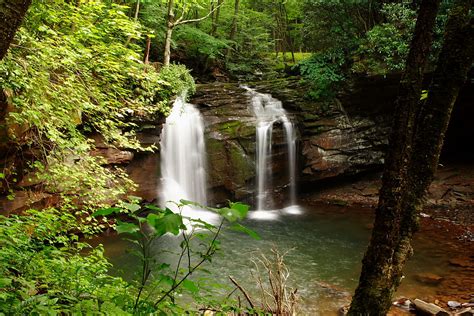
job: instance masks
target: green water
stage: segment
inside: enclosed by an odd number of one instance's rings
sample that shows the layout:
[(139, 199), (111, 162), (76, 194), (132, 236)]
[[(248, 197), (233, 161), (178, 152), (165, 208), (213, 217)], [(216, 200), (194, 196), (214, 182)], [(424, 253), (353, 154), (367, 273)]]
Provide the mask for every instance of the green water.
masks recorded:
[[(237, 232), (226, 232), (222, 237), (222, 250), (205, 268), (212, 272), (212, 279), (226, 286), (213, 295), (223, 297), (233, 288), (227, 276), (232, 275), (242, 285), (257, 297), (255, 281), (250, 272), (254, 265), (250, 260), (262, 254), (270, 256), (272, 247), (287, 253), (285, 261), (290, 270), (289, 284), (297, 288), (301, 300), (301, 315), (335, 315), (338, 308), (349, 302), (349, 296), (357, 284), (362, 257), (369, 240), (372, 220), (372, 211), (350, 208), (313, 205), (302, 207), (299, 215), (275, 213), (272, 219), (248, 219), (242, 224), (254, 230), (261, 236), (261, 240), (256, 240)], [(408, 265), (406, 271), (406, 277), (397, 295), (420, 296), (435, 292), (436, 288), (424, 286), (414, 280), (414, 275), (421, 272), (429, 272), (443, 275), (449, 272), (446, 250), (441, 247), (441, 241), (420, 232), (420, 236), (415, 242), (415, 255)], [(106, 237), (96, 241), (103, 243), (106, 249), (106, 254), (112, 261), (118, 274), (129, 278), (136, 269), (136, 260), (126, 251), (131, 245), (117, 237)], [(180, 239), (175, 237), (160, 242), (156, 247), (173, 248), (177, 249)], [(165, 252), (161, 254), (160, 260), (172, 264), (178, 257)]]

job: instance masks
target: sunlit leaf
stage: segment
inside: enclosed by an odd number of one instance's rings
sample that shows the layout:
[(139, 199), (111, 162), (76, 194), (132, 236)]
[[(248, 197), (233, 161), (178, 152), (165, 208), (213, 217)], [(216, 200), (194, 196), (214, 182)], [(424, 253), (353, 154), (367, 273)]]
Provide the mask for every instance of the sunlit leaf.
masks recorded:
[(192, 293), (197, 293), (199, 290), (198, 286), (193, 282), (191, 280), (185, 279), (182, 284), (184, 288), (191, 292)]
[(133, 213), (136, 212), (141, 209), (140, 205), (124, 202), (123, 201), (122, 206)]
[(115, 228), (118, 234), (129, 233), (131, 234), (139, 232), (140, 229), (139, 229), (138, 225), (131, 223), (124, 222), (118, 221), (116, 228)]
[[(156, 234), (159, 236), (163, 235), (167, 233), (171, 233), (175, 235), (178, 235), (180, 231), (184, 226), (183, 223), (182, 218), (179, 214), (169, 213), (161, 217), (153, 219), (153, 227), (156, 231)], [(149, 215), (155, 215), (151, 214)]]
[(111, 208), (107, 208), (101, 209), (93, 213), (92, 216), (96, 217), (99, 216), (107, 216), (114, 213), (119, 213), (121, 210), (121, 208), (113, 207), (109, 207)]

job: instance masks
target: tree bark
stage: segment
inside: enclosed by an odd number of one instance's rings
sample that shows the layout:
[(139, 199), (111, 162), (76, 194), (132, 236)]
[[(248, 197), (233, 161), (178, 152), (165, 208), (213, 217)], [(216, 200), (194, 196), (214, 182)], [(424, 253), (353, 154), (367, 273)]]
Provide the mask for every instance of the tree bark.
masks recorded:
[(0, 61), (5, 56), (12, 41), (16, 32), (20, 25), (31, 3), (31, 0), (3, 0), (0, 5)]
[(193, 23), (197, 23), (211, 16), (214, 12), (220, 8), (220, 6), (224, 0), (221, 1), (221, 4), (212, 9), (204, 16), (199, 18), (191, 19), (185, 19), (186, 13), (192, 12), (183, 8), (183, 12), (178, 19), (175, 19), (174, 10), (174, 0), (168, 0), (167, 21), (167, 26), (165, 39), (164, 52), (164, 63), (163, 61), (164, 66), (168, 66), (170, 64), (171, 46), (172, 35), (174, 28), (180, 25)]
[(217, 5), (217, 9), (216, 9), (212, 19), (212, 26), (210, 35), (215, 36), (217, 32), (219, 20), (220, 14), (220, 6), (222, 5), (222, 1), (224, 0), (218, 0)]
[[(389, 141), (389, 150), (387, 154), (383, 178), (372, 236), (368, 248), (364, 257), (360, 280), (351, 304), (349, 315), (385, 315), (391, 305), (392, 295), (398, 286), (401, 278), (400, 269), (394, 266), (394, 262), (405, 262), (397, 257), (400, 253), (395, 251), (400, 247), (400, 230), (402, 218), (402, 199), (406, 184), (407, 167), (410, 161), (415, 120), (418, 109), (424, 70), (431, 45), (434, 26), (440, 0), (423, 0), (419, 12), (414, 34), (406, 64), (405, 72), (400, 82), (398, 98), (396, 102), (395, 116)], [(410, 254), (411, 248), (406, 249), (406, 256)]]
[[(237, 26), (239, 10), (239, 4), (240, 0), (235, 0), (234, 5), (234, 11), (229, 38), (230, 41), (234, 41), (237, 30)], [(231, 53), (231, 49), (229, 48), (227, 51), (226, 56), (229, 57)]]
[(168, 0), (167, 22), (166, 27), (167, 25), (166, 32), (164, 50), (164, 58), (163, 65), (167, 67), (170, 63), (171, 45), (172, 34), (174, 26), (174, 0)]
[(151, 40), (150, 36), (147, 35), (146, 40), (146, 44), (144, 58), (144, 64), (148, 64), (149, 62), (149, 58), (151, 46)]
[[(474, 60), (474, 19), (468, 15), (473, 4), (473, 0), (457, 0), (451, 9), (449, 19), (446, 26), (443, 46), (439, 56), (439, 62), (434, 72), (426, 103), (420, 108), (413, 145), (416, 149), (411, 158), (411, 163), (409, 168), (406, 195), (402, 207), (404, 214), (401, 225), (400, 245), (410, 245), (411, 240), (418, 227), (418, 215), (424, 205), (424, 200), (437, 168), (444, 138), (453, 108), (461, 87), (465, 83), (468, 72)], [(399, 254), (396, 258), (401, 259), (401, 262), (395, 262), (396, 266), (402, 267), (404, 263), (404, 247), (400, 247), (395, 251)]]

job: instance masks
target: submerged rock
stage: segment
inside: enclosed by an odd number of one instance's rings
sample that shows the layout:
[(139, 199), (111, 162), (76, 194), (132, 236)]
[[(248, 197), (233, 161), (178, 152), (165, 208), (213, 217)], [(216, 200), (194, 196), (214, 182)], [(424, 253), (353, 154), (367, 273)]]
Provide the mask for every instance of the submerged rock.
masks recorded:
[(426, 273), (421, 273), (416, 275), (415, 278), (418, 282), (423, 283), (429, 285), (436, 285), (440, 283), (443, 279), (444, 278), (440, 276), (433, 273), (428, 273), (424, 272)]

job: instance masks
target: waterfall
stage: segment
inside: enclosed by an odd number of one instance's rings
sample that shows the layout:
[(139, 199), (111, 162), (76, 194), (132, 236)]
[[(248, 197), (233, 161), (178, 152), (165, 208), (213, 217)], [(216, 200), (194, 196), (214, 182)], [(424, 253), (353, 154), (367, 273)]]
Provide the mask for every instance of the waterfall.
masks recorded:
[(168, 201), (178, 202), (181, 198), (206, 205), (207, 201), (206, 190), (206, 166), (204, 132), (204, 125), (202, 117), (200, 113), (192, 104), (185, 102), (185, 97), (183, 96), (176, 99), (171, 112), (167, 118), (163, 128), (160, 145), (161, 145), (161, 164), (162, 182), (161, 205), (170, 207)]
[(296, 133), (293, 125), (282, 105), (282, 102), (274, 98), (269, 94), (260, 93), (247, 87), (243, 87), (248, 90), (252, 98), (252, 104), (255, 115), (257, 119), (256, 136), (256, 157), (257, 179), (257, 210), (265, 210), (265, 203), (268, 199), (268, 192), (271, 188), (271, 179), (270, 175), (272, 143), (272, 135), (274, 123), (279, 122), (283, 123), (286, 138), (288, 154), (289, 198), (289, 205), (293, 207), (296, 203)]

